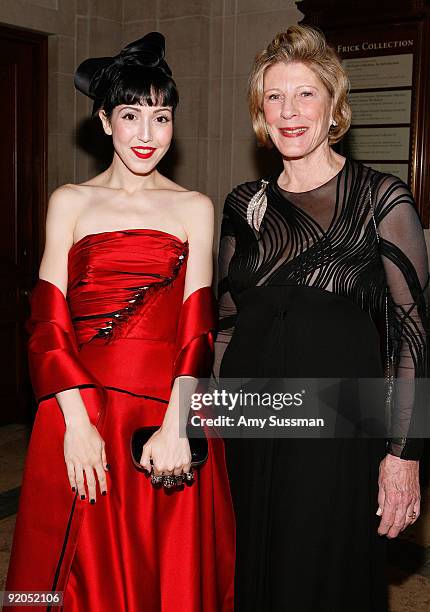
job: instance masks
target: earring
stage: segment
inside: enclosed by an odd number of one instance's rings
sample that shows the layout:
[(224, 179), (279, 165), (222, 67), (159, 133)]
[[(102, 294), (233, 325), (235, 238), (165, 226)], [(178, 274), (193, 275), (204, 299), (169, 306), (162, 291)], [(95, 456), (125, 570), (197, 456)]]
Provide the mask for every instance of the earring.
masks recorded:
[(333, 127), (337, 127), (338, 124), (337, 123), (335, 120), (332, 120), (330, 127), (333, 128)]

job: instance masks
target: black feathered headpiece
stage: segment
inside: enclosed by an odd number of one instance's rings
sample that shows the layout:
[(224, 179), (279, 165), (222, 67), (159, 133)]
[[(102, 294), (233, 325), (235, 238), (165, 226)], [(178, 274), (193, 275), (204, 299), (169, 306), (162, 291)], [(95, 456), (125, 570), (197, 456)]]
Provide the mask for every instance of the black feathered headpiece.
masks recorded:
[(81, 63), (77, 69), (74, 78), (75, 87), (81, 92), (94, 100), (93, 114), (101, 107), (106, 94), (123, 67), (157, 68), (162, 70), (167, 76), (171, 77), (172, 73), (165, 59), (165, 38), (160, 32), (152, 32), (139, 39), (125, 46), (118, 55), (111, 57), (90, 58)]

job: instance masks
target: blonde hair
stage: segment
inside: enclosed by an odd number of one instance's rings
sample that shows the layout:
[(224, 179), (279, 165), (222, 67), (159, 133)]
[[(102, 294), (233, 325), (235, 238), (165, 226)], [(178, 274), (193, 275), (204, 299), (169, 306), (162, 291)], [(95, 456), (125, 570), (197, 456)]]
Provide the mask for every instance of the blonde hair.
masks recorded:
[(333, 102), (333, 118), (337, 125), (330, 128), (329, 137), (329, 145), (333, 144), (339, 141), (348, 130), (351, 122), (351, 109), (347, 100), (349, 88), (349, 81), (338, 55), (328, 44), (322, 32), (315, 28), (308, 26), (295, 25), (289, 27), (286, 32), (278, 33), (267, 48), (257, 55), (248, 81), (248, 96), (249, 108), (254, 131), (260, 144), (268, 147), (272, 146), (267, 130), (263, 109), (264, 87), (264, 74), (268, 68), (279, 62), (301, 62), (307, 65), (320, 79), (326, 88)]

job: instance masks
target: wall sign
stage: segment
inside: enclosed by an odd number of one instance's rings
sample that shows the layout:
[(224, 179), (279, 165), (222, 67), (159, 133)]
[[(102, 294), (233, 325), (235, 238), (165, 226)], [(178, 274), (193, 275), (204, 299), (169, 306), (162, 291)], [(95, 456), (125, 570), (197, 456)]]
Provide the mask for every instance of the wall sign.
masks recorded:
[(374, 3), (367, 0), (355, 3), (346, 3), (340, 0), (326, 0), (323, 11), (319, 0), (303, 0), (296, 3), (305, 16), (303, 22), (315, 25), (323, 30), (328, 40), (341, 56), (351, 82), (350, 99), (353, 115), (351, 128), (341, 143), (341, 152), (378, 170), (395, 174), (408, 183), (414, 195), (423, 225), (428, 228), (430, 207), (430, 0), (406, 0)]

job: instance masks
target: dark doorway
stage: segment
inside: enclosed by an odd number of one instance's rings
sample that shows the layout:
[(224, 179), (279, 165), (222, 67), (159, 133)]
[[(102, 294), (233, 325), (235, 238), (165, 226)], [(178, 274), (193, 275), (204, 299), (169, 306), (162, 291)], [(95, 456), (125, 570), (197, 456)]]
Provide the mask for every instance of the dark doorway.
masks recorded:
[(43, 230), (46, 204), (47, 82), (47, 37), (41, 34), (0, 26), (0, 80), (2, 88), (0, 99), (0, 116), (2, 124), (0, 143), (0, 198), (1, 204), (0, 233), (0, 424), (31, 421), (31, 393), (27, 369), (24, 323), (29, 311), (28, 295), (36, 279), (43, 241)]

